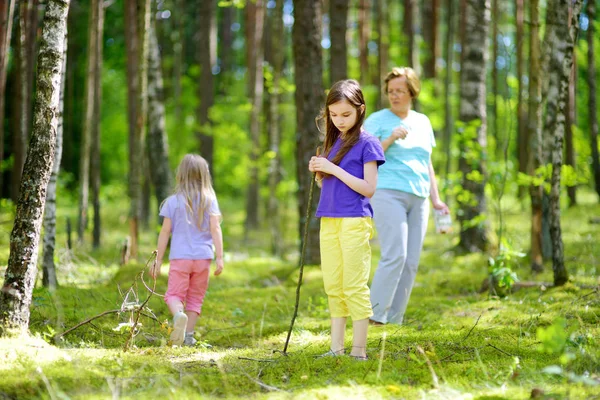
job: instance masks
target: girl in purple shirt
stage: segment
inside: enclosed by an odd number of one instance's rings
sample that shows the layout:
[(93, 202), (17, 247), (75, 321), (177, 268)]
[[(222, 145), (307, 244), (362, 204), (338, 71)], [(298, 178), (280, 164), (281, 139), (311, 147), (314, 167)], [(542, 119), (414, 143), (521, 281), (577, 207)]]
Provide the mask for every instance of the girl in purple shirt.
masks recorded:
[(365, 103), (363, 93), (355, 80), (343, 80), (334, 84), (328, 93), (324, 115), (326, 127), (323, 157), (312, 157), (309, 163), (309, 170), (316, 173), (316, 179), (322, 190), (316, 216), (321, 218), (320, 246), (324, 286), (328, 299), (331, 318), (331, 348), (325, 355), (337, 356), (345, 353), (344, 337), (347, 316), (353, 319), (353, 341), (350, 355), (359, 360), (367, 360), (366, 345), (369, 318), (372, 314), (368, 284), (371, 261), (370, 239), (373, 233), (373, 213), (369, 200), (376, 189), (378, 166), (384, 163), (384, 154), (379, 140), (361, 129), (365, 116)]
[(177, 174), (177, 185), (175, 194), (167, 198), (161, 206), (160, 215), (165, 218), (158, 239), (157, 262), (149, 272), (154, 279), (159, 275), (162, 262), (170, 236), (172, 236), (169, 258), (170, 262), (167, 291), (165, 295), (165, 301), (174, 317), (174, 327), (170, 337), (172, 344), (193, 346), (196, 342), (194, 335), (194, 328), (201, 311), (203, 300), (208, 286), (210, 263), (216, 255), (216, 266), (215, 275), (220, 275), (224, 267), (223, 256), (223, 242), (220, 224), (221, 217), (216, 196), (212, 186), (208, 163), (199, 155), (188, 154), (184, 157), (179, 166)]

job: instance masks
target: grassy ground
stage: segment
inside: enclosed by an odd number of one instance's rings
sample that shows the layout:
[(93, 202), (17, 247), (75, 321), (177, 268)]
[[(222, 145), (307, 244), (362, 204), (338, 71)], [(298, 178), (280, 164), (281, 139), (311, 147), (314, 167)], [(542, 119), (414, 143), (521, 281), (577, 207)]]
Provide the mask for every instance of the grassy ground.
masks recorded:
[[(597, 290), (600, 253), (600, 225), (588, 224), (589, 216), (600, 216), (600, 206), (584, 196), (581, 206), (563, 211), (563, 227), (566, 261), (573, 282), (562, 288), (523, 288), (501, 299), (478, 291), (487, 275), (487, 255), (455, 255), (452, 250), (457, 240), (456, 234), (436, 235), (430, 227), (417, 280), (404, 325), (370, 329), (368, 345), (369, 362), (358, 362), (346, 357), (315, 359), (328, 349), (328, 313), (319, 267), (306, 266), (298, 317), (286, 357), (281, 354), (293, 311), (297, 276), (295, 261), (280, 261), (264, 255), (258, 235), (250, 249), (239, 240), (241, 215), (226, 212), (231, 205), (224, 204), (227, 259), (225, 274), (212, 278), (197, 332), (200, 343), (196, 348), (173, 348), (167, 345), (170, 317), (161, 297), (153, 296), (147, 304), (157, 320), (141, 317), (142, 326), (128, 351), (122, 351), (129, 330), (114, 330), (122, 323), (128, 323), (131, 313), (109, 314), (67, 334), (55, 344), (50, 337), (100, 312), (121, 308), (124, 294), (144, 300), (149, 294), (136, 277), (146, 260), (119, 268), (119, 248), (126, 229), (126, 207), (117, 201), (108, 194), (102, 250), (93, 251), (82, 245), (72, 252), (64, 251), (64, 228), (60, 223), (73, 214), (74, 207), (59, 203), (60, 245), (57, 256), (61, 286), (54, 294), (38, 286), (34, 293), (29, 338), (0, 338), (0, 398), (181, 398), (244, 397), (278, 399), (392, 398), (403, 399), (527, 399), (535, 389), (541, 391), (546, 399), (600, 398), (599, 298)], [(525, 207), (508, 203), (504, 238), (514, 251), (528, 249), (528, 213)], [(532, 276), (525, 259), (513, 267), (521, 280), (553, 281), (550, 265), (543, 274)], [(9, 224), (4, 223), (0, 237), (0, 274), (4, 271), (8, 257)], [(156, 232), (152, 229), (142, 236), (142, 255), (148, 257), (155, 246)], [(165, 292), (167, 265), (157, 283), (157, 293)], [(1, 221), (8, 218), (10, 207), (3, 204)], [(379, 249), (375, 242), (373, 266), (377, 263)]]

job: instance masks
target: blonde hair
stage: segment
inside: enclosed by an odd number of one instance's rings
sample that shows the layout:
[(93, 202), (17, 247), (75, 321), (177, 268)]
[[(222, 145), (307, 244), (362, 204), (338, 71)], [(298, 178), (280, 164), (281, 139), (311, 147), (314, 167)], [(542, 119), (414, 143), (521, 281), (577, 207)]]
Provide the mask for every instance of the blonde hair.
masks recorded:
[(419, 96), (421, 88), (419, 77), (413, 69), (409, 67), (394, 67), (387, 75), (384, 80), (385, 91), (387, 94), (388, 88), (388, 84), (391, 80), (402, 77), (406, 78), (407, 85), (412, 98), (415, 99)]
[[(196, 214), (196, 225), (201, 231), (204, 220), (204, 215), (211, 205), (216, 196), (215, 192), (212, 186), (212, 180), (207, 161), (199, 155), (193, 154), (185, 155), (178, 168), (176, 176), (176, 183), (175, 194), (184, 196), (187, 214), (192, 220)], [(194, 203), (198, 205), (194, 211)]]

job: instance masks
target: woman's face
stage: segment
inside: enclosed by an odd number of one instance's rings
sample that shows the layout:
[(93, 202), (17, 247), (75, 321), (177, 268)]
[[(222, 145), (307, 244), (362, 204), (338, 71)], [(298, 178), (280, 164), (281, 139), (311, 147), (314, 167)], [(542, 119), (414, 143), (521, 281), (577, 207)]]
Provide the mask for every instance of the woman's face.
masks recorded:
[(344, 100), (331, 104), (328, 108), (330, 117), (332, 122), (341, 133), (345, 133), (353, 127), (356, 123), (358, 116), (358, 112), (356, 108), (346, 100)]
[(388, 88), (387, 93), (390, 104), (391, 109), (394, 111), (407, 111), (411, 106), (412, 102), (412, 98), (407, 84), (407, 80), (405, 76), (401, 76), (393, 79), (388, 82)]

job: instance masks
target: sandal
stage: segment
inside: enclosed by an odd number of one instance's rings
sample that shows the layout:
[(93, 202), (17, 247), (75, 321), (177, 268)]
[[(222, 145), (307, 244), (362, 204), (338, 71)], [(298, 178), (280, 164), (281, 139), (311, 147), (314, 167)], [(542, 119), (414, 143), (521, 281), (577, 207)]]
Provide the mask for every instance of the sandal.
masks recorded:
[(367, 361), (369, 360), (368, 356), (364, 355), (366, 356), (355, 356), (351, 355), (351, 357), (358, 361)]
[(335, 357), (339, 356), (337, 353), (330, 349), (330, 350), (323, 354), (316, 356), (316, 358), (322, 358)]

